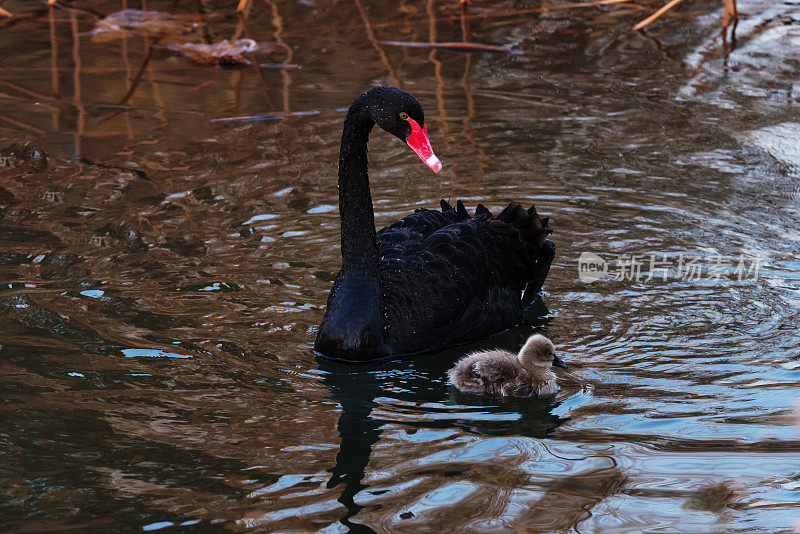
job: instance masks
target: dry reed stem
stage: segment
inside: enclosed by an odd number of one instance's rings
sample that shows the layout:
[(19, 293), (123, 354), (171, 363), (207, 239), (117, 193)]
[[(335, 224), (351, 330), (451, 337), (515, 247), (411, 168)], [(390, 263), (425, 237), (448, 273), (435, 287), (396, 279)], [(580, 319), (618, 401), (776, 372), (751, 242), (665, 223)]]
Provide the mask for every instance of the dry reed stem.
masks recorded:
[(249, 15), (251, 5), (249, 0), (240, 0), (240, 1), (237, 7), (237, 16), (238, 20), (236, 29), (230, 40), (235, 40), (240, 38), (243, 32), (246, 25), (246, 20)]
[(154, 50), (154, 46), (148, 46), (148, 51), (141, 66), (131, 81), (125, 93), (119, 101), (118, 105), (126, 104), (140, 84), (144, 72), (152, 58)]
[(74, 69), (73, 70), (73, 101), (77, 111), (76, 131), (74, 134), (74, 155), (78, 156), (82, 156), (82, 139), (85, 133), (86, 113), (82, 99), (82, 82), (81, 77), (82, 61), (80, 53), (80, 37), (78, 19), (75, 11), (70, 11), (70, 26), (72, 33), (72, 57)]
[(730, 15), (734, 19), (738, 19), (738, 9), (736, 0), (724, 0), (725, 6), (725, 11), (726, 15)]
[(678, 4), (684, 0), (672, 0), (654, 13), (649, 17), (643, 20), (634, 26), (632, 30), (638, 30), (642, 29), (660, 17), (666, 12), (671, 9)]
[[(284, 25), (282, 16), (279, 10), (278, 4), (272, 0), (264, 0), (269, 5), (271, 14), (271, 23), (274, 29), (274, 38), (276, 43), (284, 48), (286, 52), (283, 63), (291, 63), (293, 56), (293, 50), (286, 42), (282, 36), (284, 32)], [(283, 69), (280, 73), (282, 82), (283, 111), (286, 113), (291, 113), (290, 100), (291, 102), (291, 85), (292, 79), (290, 73)]]
[[(125, 78), (126, 92), (130, 89), (130, 85), (132, 77), (132, 68), (129, 57), (128, 38), (127, 32), (124, 32), (121, 41), (121, 53), (123, 62), (125, 66)], [(131, 118), (131, 114), (129, 110), (124, 112), (124, 121), (129, 141), (134, 139), (134, 132)], [(127, 0), (122, 0), (122, 6), (123, 10), (128, 9), (128, 4)], [(87, 72), (85, 68), (83, 72)]]
[(724, 8), (723, 23), (723, 29), (726, 30), (732, 20), (734, 21), (738, 21), (738, 10), (736, 0), (724, 0), (725, 10)]
[[(268, 106), (271, 111), (275, 111), (276, 107), (271, 94), (271, 87), (268, 80), (263, 71), (260, 63), (257, 61), (254, 52), (247, 55), (251, 60), (251, 64), (253, 67), (259, 78), (265, 86), (265, 90), (264, 92)], [(246, 38), (251, 38), (246, 18), (240, 14), (239, 21), (242, 27), (242, 35)], [(195, 90), (200, 89), (199, 85)]]

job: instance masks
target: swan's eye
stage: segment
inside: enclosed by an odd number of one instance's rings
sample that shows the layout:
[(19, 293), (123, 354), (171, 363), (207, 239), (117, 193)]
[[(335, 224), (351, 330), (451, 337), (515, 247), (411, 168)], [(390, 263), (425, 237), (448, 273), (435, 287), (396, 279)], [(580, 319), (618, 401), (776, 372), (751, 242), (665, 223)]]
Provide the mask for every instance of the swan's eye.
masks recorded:
[(399, 115), (402, 120), (408, 120), (409, 117), (407, 113), (403, 112), (402, 111)]

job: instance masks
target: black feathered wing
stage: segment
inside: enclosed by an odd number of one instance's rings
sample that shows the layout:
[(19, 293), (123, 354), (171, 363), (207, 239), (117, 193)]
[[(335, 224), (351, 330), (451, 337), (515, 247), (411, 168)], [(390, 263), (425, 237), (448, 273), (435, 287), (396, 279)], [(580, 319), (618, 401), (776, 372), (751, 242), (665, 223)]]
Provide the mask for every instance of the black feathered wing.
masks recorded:
[(457, 210), (444, 200), (441, 200), (441, 211), (425, 209), (418, 209), (413, 213), (377, 232), (378, 247), (386, 249), (402, 249), (407, 252), (418, 247), (424, 239), (436, 231), (449, 225), (467, 220), (471, 218), (461, 201), (457, 201)]
[(548, 232), (547, 221), (540, 219), (533, 208), (527, 211), (513, 203), (495, 218), (481, 205), (474, 216), (469, 216), (460, 201), (456, 210), (442, 200), (442, 211), (420, 210), (377, 232), (381, 302), (384, 319), (384, 340), (391, 354), (398, 355), (432, 351), (482, 338), (519, 324), (522, 318), (522, 292), (529, 281), (535, 279), (541, 267), (541, 251)]

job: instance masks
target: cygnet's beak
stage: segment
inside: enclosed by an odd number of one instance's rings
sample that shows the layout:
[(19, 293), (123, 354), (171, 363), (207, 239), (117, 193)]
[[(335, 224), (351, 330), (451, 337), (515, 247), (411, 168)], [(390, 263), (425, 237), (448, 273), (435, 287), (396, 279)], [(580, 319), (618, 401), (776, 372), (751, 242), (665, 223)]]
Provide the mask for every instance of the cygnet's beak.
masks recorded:
[(553, 366), (562, 368), (567, 369), (568, 367), (566, 363), (557, 356), (554, 356), (553, 362)]

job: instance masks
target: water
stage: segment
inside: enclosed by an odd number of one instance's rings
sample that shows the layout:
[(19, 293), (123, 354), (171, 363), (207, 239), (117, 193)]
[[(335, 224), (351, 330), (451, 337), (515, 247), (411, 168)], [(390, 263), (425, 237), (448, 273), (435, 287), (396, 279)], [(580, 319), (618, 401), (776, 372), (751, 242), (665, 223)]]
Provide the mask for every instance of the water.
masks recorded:
[[(382, 47), (379, 40), (463, 40), (457, 2), (319, 2), (255, 3), (244, 27), (233, 13), (233, 2), (201, 2), (213, 16), (190, 35), (194, 41), (245, 38), (291, 45), (259, 59), (303, 65), (295, 71), (201, 68), (176, 57), (152, 36), (131, 35), (95, 42), (93, 14), (10, 0), (2, 6), (24, 18), (0, 21), (0, 149), (25, 138), (49, 155), (46, 171), (7, 155), (0, 179), (0, 339), (1, 407), (0, 514), (4, 531), (252, 531), (444, 531), (609, 531), (774, 532), (794, 529), (800, 518), (800, 441), (794, 413), (800, 376), (800, 241), (797, 230), (800, 168), (797, 60), (800, 12), (796, 3), (742, 2), (735, 49), (720, 34), (721, 2), (693, 2), (655, 24), (644, 37), (628, 29), (650, 12), (631, 7), (512, 14), (539, 3), (476, 2), (466, 23), (469, 40), (519, 48), (520, 56)], [(397, 140), (376, 130), (370, 146), (372, 190), (379, 226), (445, 197), (498, 209), (515, 199), (551, 216), (558, 252), (543, 297), (527, 326), (469, 347), (409, 361), (359, 368), (320, 363), (310, 349), (339, 260), (335, 170), (344, 107), (365, 88), (380, 83), (401, 84), (420, 98), (443, 173), (435, 176)], [(554, 400), (521, 401), (460, 395), (445, 384), (444, 372), (467, 349), (496, 346), (516, 349), (533, 329), (548, 334), (571, 367), (559, 377), (562, 389)], [(587, 251), (608, 262), (605, 279), (588, 283), (579, 278), (578, 258)], [(213, 118), (310, 111), (281, 120), (210, 125)], [(79, 5), (105, 14), (123, 8), (123, 3), (86, 1)], [(126, 6), (169, 11), (171, 1)], [(735, 497), (726, 500), (709, 488), (722, 483)]]

